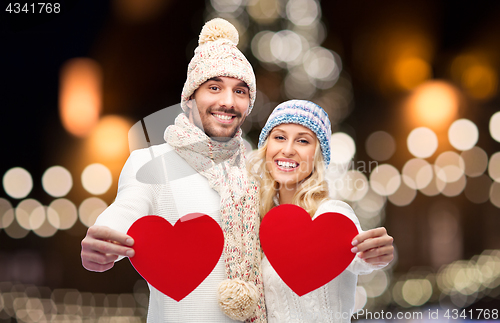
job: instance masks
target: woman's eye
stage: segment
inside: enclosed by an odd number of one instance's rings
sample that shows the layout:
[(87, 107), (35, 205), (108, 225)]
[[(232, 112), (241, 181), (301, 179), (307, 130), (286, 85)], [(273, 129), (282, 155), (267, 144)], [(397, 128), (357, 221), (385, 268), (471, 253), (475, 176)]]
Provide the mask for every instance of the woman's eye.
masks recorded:
[(302, 143), (307, 144), (310, 142), (308, 140), (304, 139), (300, 139), (299, 142)]
[(277, 135), (274, 137), (276, 140), (284, 140), (285, 138), (283, 136)]

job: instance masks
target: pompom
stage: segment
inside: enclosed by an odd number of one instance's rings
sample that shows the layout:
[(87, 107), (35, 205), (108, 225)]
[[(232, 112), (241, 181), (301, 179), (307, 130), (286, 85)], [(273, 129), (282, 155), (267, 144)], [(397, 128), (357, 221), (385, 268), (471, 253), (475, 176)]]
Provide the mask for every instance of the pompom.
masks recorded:
[(214, 18), (206, 23), (203, 27), (199, 37), (199, 45), (202, 45), (208, 42), (214, 41), (218, 39), (227, 39), (234, 43), (234, 45), (237, 45), (239, 40), (239, 36), (238, 32), (234, 26), (230, 23), (222, 18)]
[(255, 284), (243, 281), (239, 279), (228, 279), (221, 282), (218, 289), (218, 297), (219, 305), (225, 314), (229, 317), (235, 320), (243, 321), (249, 318), (255, 311), (259, 297), (259, 293)]

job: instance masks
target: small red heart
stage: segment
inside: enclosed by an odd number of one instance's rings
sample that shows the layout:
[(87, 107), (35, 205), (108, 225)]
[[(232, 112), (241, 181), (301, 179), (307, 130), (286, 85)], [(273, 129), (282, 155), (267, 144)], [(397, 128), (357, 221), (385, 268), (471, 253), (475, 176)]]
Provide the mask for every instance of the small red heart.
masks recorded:
[(127, 232), (135, 241), (134, 246), (135, 256), (129, 259), (133, 266), (142, 277), (158, 290), (175, 300), (180, 301), (200, 285), (211, 272), (219, 260), (223, 250), (224, 240), (223, 232), (217, 222), (207, 215), (199, 213), (191, 213), (180, 218), (173, 227), (165, 218), (153, 215), (144, 216), (133, 223)]
[(358, 233), (356, 226), (350, 219), (342, 214), (330, 212), (321, 214), (313, 220), (303, 208), (290, 204), (285, 204), (273, 208), (267, 213), (262, 221), (260, 229), (260, 237), (263, 250), (271, 265), (282, 279), (297, 295), (302, 296), (328, 283), (345, 270), (354, 258), (355, 254), (351, 252), (351, 241)]

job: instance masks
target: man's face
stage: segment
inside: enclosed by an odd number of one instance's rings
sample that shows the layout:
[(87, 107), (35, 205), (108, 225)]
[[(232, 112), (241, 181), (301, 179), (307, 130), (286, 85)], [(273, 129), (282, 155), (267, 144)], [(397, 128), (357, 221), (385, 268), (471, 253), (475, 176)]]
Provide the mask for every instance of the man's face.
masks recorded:
[(217, 77), (208, 80), (199, 87), (192, 96), (193, 100), (188, 101), (187, 105), (189, 109), (187, 113), (190, 121), (205, 132), (208, 136), (218, 141), (228, 141), (236, 134), (246, 117), (250, 103), (249, 87), (244, 82), (238, 79), (230, 77)]

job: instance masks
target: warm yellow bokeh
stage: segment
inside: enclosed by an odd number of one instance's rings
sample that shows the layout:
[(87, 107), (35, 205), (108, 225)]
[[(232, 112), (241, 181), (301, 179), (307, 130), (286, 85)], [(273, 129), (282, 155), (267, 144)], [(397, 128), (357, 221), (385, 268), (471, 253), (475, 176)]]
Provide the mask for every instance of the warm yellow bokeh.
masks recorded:
[(457, 116), (460, 102), (457, 90), (451, 85), (442, 81), (430, 81), (421, 85), (414, 90), (407, 102), (407, 110), (409, 113), (408, 118), (414, 126), (425, 126), (435, 130), (440, 130), (449, 126)]
[(428, 62), (418, 57), (402, 57), (394, 63), (393, 72), (394, 70), (394, 80), (397, 85), (401, 88), (405, 90), (410, 90), (421, 84), (427, 80), (431, 77), (431, 68)]
[(91, 134), (89, 140), (91, 154), (96, 157), (97, 160), (119, 160), (127, 157), (129, 153), (128, 140), (128, 132), (133, 124), (129, 120), (117, 115), (109, 115), (102, 118)]
[(466, 93), (475, 99), (484, 100), (490, 99), (498, 93), (498, 73), (487, 54), (486, 53), (475, 53), (463, 54), (455, 58), (452, 63), (450, 72), (452, 79), (463, 87)]
[(93, 60), (86, 58), (75, 58), (65, 63), (61, 70), (60, 79), (59, 108), (61, 121), (65, 129), (70, 133), (79, 137), (84, 137), (89, 134), (98, 121), (102, 103), (102, 72), (98, 63)]

